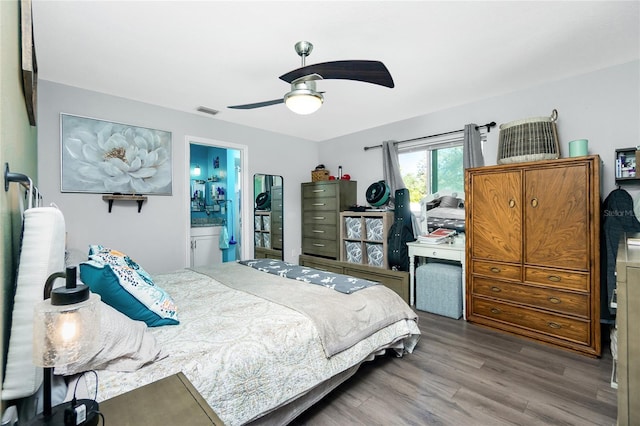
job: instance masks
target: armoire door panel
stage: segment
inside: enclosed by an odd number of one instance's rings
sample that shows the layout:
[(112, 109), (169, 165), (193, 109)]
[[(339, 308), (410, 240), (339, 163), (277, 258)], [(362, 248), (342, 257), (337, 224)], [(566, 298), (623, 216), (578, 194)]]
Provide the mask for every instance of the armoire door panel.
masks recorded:
[(497, 174), (490, 173), (473, 176), (471, 183), (471, 208), (470, 212), (474, 225), (471, 229), (473, 243), (471, 247), (473, 258), (518, 263), (522, 261), (521, 235), (522, 223), (521, 173), (517, 171)]
[(534, 265), (583, 270), (587, 270), (589, 266), (589, 251), (590, 240), (589, 236), (590, 222), (589, 212), (588, 167), (585, 163), (570, 166), (549, 168), (529, 169), (525, 171), (525, 183), (524, 208), (525, 214), (524, 263)]

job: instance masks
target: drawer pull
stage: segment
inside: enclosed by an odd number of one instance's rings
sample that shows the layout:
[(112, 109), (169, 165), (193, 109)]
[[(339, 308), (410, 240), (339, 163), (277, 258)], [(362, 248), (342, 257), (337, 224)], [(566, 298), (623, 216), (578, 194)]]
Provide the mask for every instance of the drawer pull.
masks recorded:
[(315, 220), (325, 220), (325, 217), (319, 216), (317, 216), (312, 218)]
[(560, 282), (562, 277), (551, 275), (549, 277), (548, 275), (548, 280), (554, 282)]
[(539, 203), (537, 198), (533, 198), (531, 201), (531, 205), (534, 209), (535, 208), (537, 207)]
[(494, 286), (492, 288), (491, 286), (491, 291), (496, 292), (496, 293), (501, 292), (501, 288)]
[(313, 233), (323, 233), (326, 231), (320, 230), (312, 230)]
[(514, 199), (510, 199), (508, 204), (510, 208), (514, 208), (516, 205), (516, 203)]
[(325, 192), (325, 189), (316, 189), (311, 192), (317, 193), (324, 192)]
[(559, 298), (553, 297), (549, 297), (548, 300), (552, 303), (557, 304), (561, 303), (561, 300)]
[(325, 245), (323, 244), (317, 243), (313, 243), (313, 246), (318, 247), (325, 247)]
[(547, 325), (551, 328), (555, 329), (559, 329), (563, 327), (559, 324), (554, 322), (548, 322)]
[(492, 267), (490, 270), (491, 272), (496, 273), (500, 273), (501, 271), (501, 269), (497, 267)]
[(437, 256), (437, 251), (433, 251), (432, 255), (435, 256)]
[(325, 206), (325, 203), (314, 203), (311, 205), (316, 206)]
[(491, 313), (495, 314), (499, 314), (502, 312), (499, 309), (495, 308), (491, 308)]

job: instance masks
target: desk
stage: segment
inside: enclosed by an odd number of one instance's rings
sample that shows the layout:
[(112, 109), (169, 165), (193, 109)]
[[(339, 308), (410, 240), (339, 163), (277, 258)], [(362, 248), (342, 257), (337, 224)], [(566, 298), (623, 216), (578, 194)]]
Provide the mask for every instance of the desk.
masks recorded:
[(115, 426), (177, 425), (181, 424), (196, 425), (212, 425), (219, 426), (223, 425), (221, 420), (197, 391), (183, 373), (178, 373), (99, 403), (99, 409), (105, 415), (105, 424)]
[(462, 267), (462, 280), (461, 284), (462, 288), (463, 314), (463, 318), (466, 319), (466, 289), (465, 282), (466, 278), (465, 271), (465, 238), (459, 236), (454, 238), (454, 242), (450, 244), (445, 243), (441, 244), (429, 244), (417, 242), (408, 242), (409, 265), (410, 275), (410, 305), (415, 307), (415, 256), (438, 259), (456, 261), (460, 263)]

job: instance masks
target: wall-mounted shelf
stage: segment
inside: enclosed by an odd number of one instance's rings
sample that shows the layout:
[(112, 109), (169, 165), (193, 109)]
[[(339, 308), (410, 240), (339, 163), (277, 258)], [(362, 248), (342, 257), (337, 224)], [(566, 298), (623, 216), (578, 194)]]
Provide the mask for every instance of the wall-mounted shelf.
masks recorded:
[(635, 147), (631, 148), (615, 149), (616, 160), (615, 173), (615, 181), (618, 186), (625, 183), (640, 183), (640, 172), (636, 171), (638, 165), (638, 161), (640, 152)]
[(147, 200), (148, 196), (135, 195), (114, 194), (110, 195), (103, 195), (102, 199), (108, 202), (108, 210), (111, 214), (113, 202), (117, 200), (118, 201), (136, 201), (138, 205), (138, 213), (140, 213), (143, 203)]

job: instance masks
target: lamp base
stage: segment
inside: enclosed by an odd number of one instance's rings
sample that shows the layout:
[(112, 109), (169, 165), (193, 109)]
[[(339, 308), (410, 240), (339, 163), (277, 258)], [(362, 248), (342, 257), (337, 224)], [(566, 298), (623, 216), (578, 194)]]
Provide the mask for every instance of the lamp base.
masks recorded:
[(45, 417), (42, 412), (34, 418), (30, 420), (28, 424), (34, 426), (42, 425), (69, 426), (97, 426), (99, 418), (98, 414), (99, 406), (96, 401), (89, 399), (80, 399), (76, 401), (75, 407), (82, 405), (84, 405), (86, 409), (86, 420), (83, 422), (78, 422), (69, 418), (67, 410), (73, 412), (74, 410), (70, 402), (66, 402), (53, 407), (51, 410), (51, 416)]

